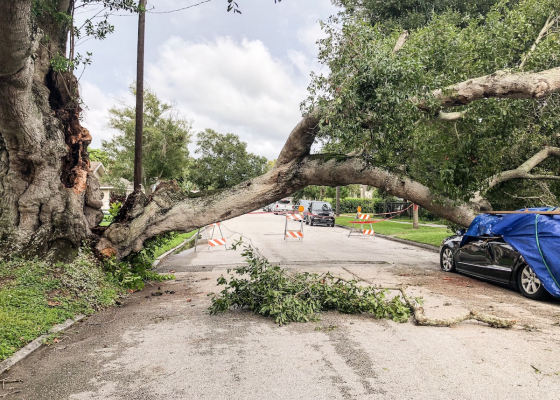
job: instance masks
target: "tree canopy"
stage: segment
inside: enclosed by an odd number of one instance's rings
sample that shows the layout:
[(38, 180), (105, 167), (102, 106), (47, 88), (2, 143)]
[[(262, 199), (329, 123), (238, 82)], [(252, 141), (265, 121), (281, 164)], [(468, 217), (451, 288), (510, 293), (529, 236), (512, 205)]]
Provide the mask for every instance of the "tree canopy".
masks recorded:
[[(545, 146), (554, 146), (558, 144), (560, 102), (557, 94), (538, 100), (516, 100), (488, 99), (457, 108), (459, 114), (440, 114), (439, 101), (431, 94), (434, 90), (479, 76), (551, 69), (560, 66), (560, 47), (558, 23), (560, 4), (553, 0), (528, 0), (517, 3), (501, 1), (489, 8), (489, 2), (477, 2), (480, 10), (490, 8), (486, 14), (452, 11), (458, 2), (382, 2), (365, 0), (341, 2), (351, 4), (360, 4), (368, 10), (376, 9), (385, 18), (392, 18), (388, 14), (401, 15), (390, 8), (399, 4), (404, 11), (407, 4), (431, 4), (433, 10), (446, 9), (442, 14), (432, 13), (430, 19), (410, 32), (404, 46), (396, 51), (395, 46), (403, 28), (388, 31), (364, 18), (372, 15), (356, 13), (352, 7), (323, 26), (329, 37), (321, 41), (320, 62), (329, 67), (329, 75), (314, 76), (304, 111), (318, 110), (322, 116), (319, 137), (325, 142), (325, 149), (344, 153), (359, 152), (374, 165), (380, 165), (390, 171), (413, 179), (452, 199), (467, 201), (478, 191), (488, 188), (489, 178), (501, 171), (515, 168)], [(560, 189), (557, 184), (541, 180), (530, 182), (509, 182), (499, 185), (500, 196), (489, 196), (495, 205), (502, 206), (556, 204)], [(557, 159), (550, 158), (536, 168), (540, 175), (556, 175), (560, 164)], [(539, 38), (542, 29), (550, 20), (556, 22)], [(407, 21), (397, 19), (392, 21), (407, 27)], [(532, 49), (538, 37), (539, 45)]]
[[(145, 189), (149, 194), (152, 186), (161, 180), (179, 179), (183, 177), (184, 170), (188, 164), (188, 145), (191, 135), (191, 124), (176, 111), (171, 104), (162, 102), (152, 90), (145, 90), (144, 95), (143, 161), (142, 170), (142, 183)], [(114, 107), (109, 110), (110, 116), (109, 126), (115, 129), (117, 133), (111, 139), (102, 142), (102, 150), (106, 152), (108, 160), (109, 181), (116, 186), (120, 186), (122, 178), (132, 182), (134, 173), (135, 117), (135, 106), (124, 106), (122, 107)], [(134, 87), (130, 90), (134, 95)]]
[(197, 148), (194, 152), (200, 156), (193, 160), (192, 166), (189, 170), (188, 177), (200, 190), (220, 189), (232, 187), (248, 179), (261, 175), (269, 169), (267, 158), (247, 152), (247, 144), (241, 141), (237, 135), (231, 133), (221, 134), (211, 129), (207, 129), (197, 134)]

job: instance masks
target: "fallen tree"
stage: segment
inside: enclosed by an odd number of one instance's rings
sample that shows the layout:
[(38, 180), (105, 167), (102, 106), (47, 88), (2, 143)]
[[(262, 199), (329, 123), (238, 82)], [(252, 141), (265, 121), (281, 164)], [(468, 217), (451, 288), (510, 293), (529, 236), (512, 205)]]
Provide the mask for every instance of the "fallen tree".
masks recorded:
[[(308, 185), (326, 185), (337, 186), (358, 183), (377, 187), (393, 195), (407, 199), (452, 222), (466, 227), (481, 208), (488, 207), (483, 198), (483, 189), (473, 201), (458, 200), (422, 183), (399, 166), (389, 168), (368, 152), (357, 150), (350, 155), (335, 151), (324, 154), (311, 154), (311, 147), (318, 137), (328, 131), (330, 114), (324, 106), (308, 112), (291, 133), (272, 170), (261, 176), (242, 183), (232, 188), (194, 198), (189, 197), (173, 182), (162, 183), (149, 198), (139, 191), (130, 196), (115, 222), (105, 230), (97, 226), (102, 219), (100, 186), (89, 170), (87, 147), (91, 141), (90, 133), (80, 125), (79, 116), (81, 112), (76, 80), (71, 71), (62, 72), (55, 70), (53, 61), (57, 55), (66, 54), (66, 45), (71, 22), (58, 18), (61, 14), (72, 15), (75, 5), (73, 0), (53, 0), (54, 11), (37, 14), (32, 0), (3, 1), (0, 6), (0, 106), (0, 238), (3, 254), (22, 252), (30, 255), (52, 253), (59, 257), (72, 257), (84, 240), (91, 240), (100, 254), (121, 258), (140, 249), (145, 240), (169, 231), (186, 231), (240, 215), (282, 198)], [(429, 116), (436, 116), (444, 109), (494, 97), (502, 99), (526, 99), (531, 102), (552, 96), (560, 90), (558, 67), (536, 73), (499, 72), (446, 87), (440, 91), (426, 93), (430, 101), (416, 101), (416, 112), (426, 111)], [(357, 126), (365, 131), (380, 124), (379, 119), (372, 119), (366, 113)], [(538, 175), (501, 174), (490, 182), (527, 178), (539, 179)], [(414, 34), (407, 38), (403, 36), (398, 46), (390, 45), (391, 50), (405, 51)], [(338, 86), (332, 91), (341, 95), (346, 92)], [(557, 156), (556, 152), (547, 152), (548, 156)]]

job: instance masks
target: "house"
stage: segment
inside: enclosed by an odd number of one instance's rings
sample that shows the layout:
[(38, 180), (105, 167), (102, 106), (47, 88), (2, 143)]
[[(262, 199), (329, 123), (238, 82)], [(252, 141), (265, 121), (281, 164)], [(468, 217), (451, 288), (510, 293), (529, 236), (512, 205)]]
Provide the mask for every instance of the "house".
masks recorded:
[[(95, 177), (97, 178), (100, 184), (100, 189), (103, 194), (103, 202), (102, 211), (105, 212), (109, 210), (110, 206), (110, 198), (112, 192), (121, 192), (124, 190), (120, 187), (118, 188), (114, 186), (105, 184), (103, 177), (106, 175), (106, 170), (104, 166), (101, 162), (91, 161), (90, 164), (90, 169)], [(133, 184), (125, 179), (121, 178), (122, 185), (125, 189), (127, 195), (133, 192)]]

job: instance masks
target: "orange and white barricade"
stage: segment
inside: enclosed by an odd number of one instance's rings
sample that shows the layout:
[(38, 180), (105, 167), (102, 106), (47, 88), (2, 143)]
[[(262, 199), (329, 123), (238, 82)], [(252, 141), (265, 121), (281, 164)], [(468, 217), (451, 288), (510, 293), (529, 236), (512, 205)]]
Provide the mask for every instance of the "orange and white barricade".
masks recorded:
[[(296, 214), (286, 214), (284, 239), (286, 242), (288, 238), (294, 238), (300, 241), (303, 241), (303, 218), (302, 211), (304, 207), (300, 206), (300, 213)], [(291, 222), (293, 226), (293, 222), (299, 222), (299, 229), (294, 229), (288, 228), (288, 223)]]
[[(358, 207), (357, 212), (356, 218), (354, 221), (350, 221), (350, 224), (352, 224), (348, 237), (350, 237), (354, 231), (355, 232), (362, 235), (375, 237), (375, 233), (373, 227), (373, 222), (370, 218), (370, 214), (361, 214), (361, 207)], [(364, 229), (364, 225), (369, 225), (369, 229)], [(359, 228), (355, 227), (359, 225)]]
[[(200, 237), (200, 232), (202, 231), (206, 233), (208, 238), (208, 250), (212, 247), (218, 247), (223, 246), (227, 250), (226, 240), (223, 236), (220, 223), (220, 222), (208, 225), (198, 230), (196, 239), (195, 244), (195, 252), (196, 252), (198, 241)], [(219, 237), (214, 238), (214, 234), (216, 230), (216, 227), (218, 227), (219, 233)], [(212, 226), (212, 230), (210, 234), (208, 234), (208, 229)]]

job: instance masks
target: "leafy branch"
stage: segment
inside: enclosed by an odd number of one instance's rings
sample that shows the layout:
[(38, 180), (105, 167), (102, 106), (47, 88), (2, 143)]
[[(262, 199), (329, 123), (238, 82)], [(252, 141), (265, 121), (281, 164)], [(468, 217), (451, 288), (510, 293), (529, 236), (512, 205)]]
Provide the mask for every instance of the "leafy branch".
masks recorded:
[[(333, 310), (348, 314), (368, 313), (377, 318), (388, 318), (398, 322), (406, 322), (411, 314), (412, 310), (405, 300), (399, 295), (387, 299), (388, 290), (380, 288), (361, 286), (354, 280), (346, 280), (328, 273), (316, 274), (305, 272), (292, 273), (278, 266), (272, 265), (251, 246), (245, 246), (242, 254), (249, 265), (234, 268), (229, 280), (222, 276), (218, 279), (218, 284), (226, 286), (218, 295), (214, 295), (209, 311), (212, 315), (234, 308), (247, 308), (260, 315), (274, 318), (277, 323), (281, 325), (293, 322), (305, 322), (317, 319), (319, 312)], [(233, 247), (241, 246), (241, 241), (237, 241)]]

